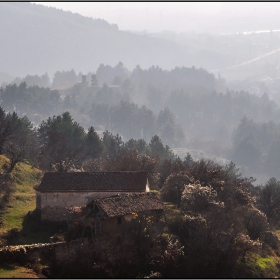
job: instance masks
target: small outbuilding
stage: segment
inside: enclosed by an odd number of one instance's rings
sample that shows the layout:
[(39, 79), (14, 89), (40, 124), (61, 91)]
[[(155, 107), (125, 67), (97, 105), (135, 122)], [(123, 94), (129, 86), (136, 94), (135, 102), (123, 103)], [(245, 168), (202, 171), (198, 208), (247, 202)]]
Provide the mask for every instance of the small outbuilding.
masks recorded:
[(158, 199), (156, 194), (152, 192), (146, 193), (134, 193), (118, 195), (107, 197), (96, 198), (84, 206), (67, 208), (68, 212), (68, 222), (73, 223), (78, 222), (85, 228), (90, 226), (92, 233), (99, 234), (118, 233), (121, 231), (126, 231), (136, 227), (141, 221), (146, 224), (148, 221), (154, 223), (158, 222), (161, 218), (163, 213), (164, 207), (163, 203)]

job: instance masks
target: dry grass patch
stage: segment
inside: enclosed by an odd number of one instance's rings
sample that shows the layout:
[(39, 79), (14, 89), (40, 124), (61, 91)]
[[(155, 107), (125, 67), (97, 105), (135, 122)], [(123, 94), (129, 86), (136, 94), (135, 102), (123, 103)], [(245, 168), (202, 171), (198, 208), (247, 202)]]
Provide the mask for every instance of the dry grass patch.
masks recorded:
[(35, 279), (36, 278), (40, 278), (33, 269), (28, 268), (26, 267), (13, 264), (1, 264), (0, 267), (0, 278), (15, 278), (20, 279), (31, 278)]

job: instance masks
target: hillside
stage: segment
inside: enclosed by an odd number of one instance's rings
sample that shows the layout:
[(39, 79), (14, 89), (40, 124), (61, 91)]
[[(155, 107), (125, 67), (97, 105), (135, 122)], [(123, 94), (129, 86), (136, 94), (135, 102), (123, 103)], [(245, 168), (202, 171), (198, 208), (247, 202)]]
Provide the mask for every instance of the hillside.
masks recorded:
[(0, 30), (1, 34), (0, 59), (0, 70), (15, 76), (24, 76), (27, 74), (38, 74), (47, 72), (52, 75), (57, 70), (67, 70), (72, 68), (83, 71), (90, 71), (97, 68), (101, 63), (114, 65), (120, 60), (131, 69), (140, 63), (142, 67), (148, 67), (153, 64), (160, 65), (165, 68), (169, 68), (181, 65), (192, 66), (191, 55), (187, 48), (183, 49), (177, 44), (168, 40), (157, 38), (151, 38), (147, 36), (138, 35), (118, 30), (117, 25), (112, 25), (104, 20), (84, 17), (78, 14), (67, 12), (53, 8), (34, 4), (19, 2), (9, 3), (1, 3), (0, 16)]
[[(182, 205), (178, 208), (172, 195), (171, 178), (177, 178), (175, 182), (184, 182), (179, 180), (189, 180), (187, 174), (174, 172), (166, 181), (160, 192), (161, 198), (165, 201), (165, 227), (155, 225), (148, 218), (143, 231), (144, 235), (135, 244), (127, 243), (128, 235), (123, 233), (117, 240), (115, 235), (96, 235), (92, 240), (78, 239), (79, 250), (70, 241), (66, 245), (68, 250), (60, 250), (59, 258), (53, 258), (52, 251), (46, 254), (41, 252), (36, 257), (36, 261), (29, 263), (24, 257), (19, 261), (9, 261), (0, 263), (0, 278), (68, 278), (87, 277), (106, 278), (99, 276), (107, 273), (113, 278), (134, 278), (139, 274), (141, 279), (147, 272), (143, 270), (144, 262), (141, 257), (146, 261), (148, 255), (150, 263), (146, 263), (148, 273), (151, 268), (160, 270), (172, 279), (177, 270), (179, 277), (206, 273), (212, 275), (231, 275), (249, 278), (274, 278), (279, 276), (279, 253), (280, 241), (277, 237), (279, 230), (268, 231), (266, 216), (253, 206), (249, 200), (244, 200), (245, 196), (249, 199), (253, 192), (243, 192), (243, 196), (238, 196), (240, 190), (229, 182), (221, 181), (225, 188), (230, 188), (232, 193), (226, 196), (222, 188), (214, 196), (210, 193), (202, 195), (208, 198), (202, 202), (206, 205), (214, 199), (218, 201), (222, 198), (226, 200), (221, 203), (215, 203), (215, 208), (203, 208), (201, 202), (196, 196), (195, 203), (189, 203), (188, 196), (182, 196)], [(62, 230), (40, 222), (37, 216), (27, 213), (35, 208), (35, 198), (33, 185), (39, 182), (42, 176), (42, 172), (26, 163), (21, 163), (16, 166), (12, 174), (15, 190), (4, 213), (0, 213), (4, 221), (4, 226), (0, 232), (1, 238), (6, 233), (6, 240), (8, 245), (43, 243), (49, 242), (50, 236), (55, 233), (63, 235)], [(191, 183), (184, 187), (187, 191), (189, 187), (205, 192), (222, 175), (224, 179), (239, 175), (234, 170), (230, 176), (228, 172), (210, 178), (209, 186), (203, 187), (198, 182), (202, 181), (206, 174), (217, 174), (223, 170), (213, 172), (217, 166), (203, 160), (192, 164), (197, 167), (204, 165), (205, 169), (196, 173), (197, 168), (185, 167), (194, 176)], [(131, 265), (128, 260), (125, 245), (137, 252), (137, 247), (139, 242), (144, 253), (134, 256), (139, 261)], [(168, 250), (172, 260), (166, 258), (164, 265), (158, 266), (153, 264), (162, 261), (156, 256), (162, 256)], [(104, 253), (105, 261), (100, 257), (92, 254), (93, 247)], [(0, 171), (2, 171), (8, 160), (5, 156), (0, 156)], [(137, 273), (132, 277), (128, 277), (115, 267), (124, 266), (125, 273)], [(245, 186), (246, 178), (241, 178), (243, 189), (249, 191)], [(16, 247), (11, 246), (7, 249), (15, 253)], [(232, 269), (226, 272), (222, 268), (226, 265)], [(70, 255), (69, 248), (73, 249), (78, 251)], [(148, 246), (146, 250), (144, 244), (156, 244), (156, 246)], [(128, 232), (137, 238), (138, 234), (133, 232)], [(99, 264), (97, 268), (91, 264), (95, 262)], [(114, 262), (121, 257), (122, 263)], [(176, 239), (176, 243), (172, 243), (171, 237)], [(197, 269), (197, 265), (202, 266), (201, 271)], [(81, 246), (88, 241), (89, 246)], [(235, 207), (230, 206), (234, 199)], [(202, 259), (206, 260), (205, 264), (200, 263)], [(243, 228), (242, 223), (247, 221), (251, 223), (245, 223)], [(184, 249), (184, 254), (178, 254)], [(62, 257), (63, 261), (56, 263)], [(162, 251), (169, 244), (166, 251)], [(155, 232), (151, 230), (154, 225)], [(107, 266), (103, 269), (104, 262)], [(268, 236), (275, 238), (270, 240)], [(96, 244), (102, 244), (98, 248)]]
[[(41, 5), (22, 2), (1, 2), (0, 7), (0, 30), (1, 34), (0, 59), (0, 82), (11, 82), (11, 76), (41, 75), (47, 72), (52, 77), (55, 71), (75, 69), (84, 73), (97, 69), (100, 64), (116, 65), (120, 60), (130, 71), (138, 65), (144, 68), (158, 65), (164, 69), (169, 69), (182, 66), (189, 67), (205, 68), (228, 79), (242, 79), (256, 77), (264, 78), (264, 72), (278, 72), (278, 54), (266, 56), (279, 48), (279, 34), (275, 32), (268, 34), (233, 34), (189, 33), (163, 33), (156, 34), (141, 32), (136, 33), (119, 30), (117, 24), (108, 22), (102, 19), (94, 19), (75, 13)], [(253, 63), (244, 64), (252, 59)], [(230, 68), (239, 64), (239, 67)]]
[[(4, 234), (8, 230), (15, 228), (18, 230), (22, 230), (23, 226), (23, 222), (28, 212), (34, 210), (36, 206), (35, 193), (33, 186), (39, 182), (42, 176), (42, 172), (26, 163), (20, 163), (16, 165), (16, 166), (11, 175), (13, 179), (13, 183), (14, 191), (9, 199), (9, 201), (6, 208), (1, 210), (0, 217), (3, 221), (3, 225), (0, 229), (0, 235)], [(5, 164), (8, 160), (5, 156), (1, 155), (0, 158), (0, 170), (2, 171)]]

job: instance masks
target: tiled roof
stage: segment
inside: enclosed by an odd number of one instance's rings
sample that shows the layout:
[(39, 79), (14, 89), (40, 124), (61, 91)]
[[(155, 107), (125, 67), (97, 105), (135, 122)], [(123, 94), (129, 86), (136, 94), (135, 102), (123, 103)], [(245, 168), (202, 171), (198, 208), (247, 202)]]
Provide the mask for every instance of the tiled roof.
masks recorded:
[(157, 197), (155, 193), (148, 192), (146, 193), (131, 194), (121, 195), (117, 195), (108, 197), (98, 198), (94, 199), (92, 202), (97, 205), (100, 210), (108, 217), (113, 217), (125, 215), (134, 212), (140, 213), (141, 212), (151, 210), (163, 210), (164, 208), (163, 204)]
[(146, 171), (124, 171), (120, 172), (71, 172), (67, 173), (61, 172), (49, 172), (45, 173), (43, 178), (40, 184), (34, 187), (35, 190), (40, 191), (129, 191), (144, 192), (146, 189), (148, 174)]

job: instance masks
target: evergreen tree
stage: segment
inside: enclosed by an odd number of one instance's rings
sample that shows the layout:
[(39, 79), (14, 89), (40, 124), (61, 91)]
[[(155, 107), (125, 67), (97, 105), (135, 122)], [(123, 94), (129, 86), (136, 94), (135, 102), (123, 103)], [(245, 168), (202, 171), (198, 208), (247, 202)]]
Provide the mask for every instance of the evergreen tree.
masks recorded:
[(88, 132), (85, 139), (85, 143), (88, 155), (92, 157), (96, 157), (100, 155), (104, 149), (103, 144), (97, 133), (94, 128), (94, 127), (91, 126), (88, 130)]

